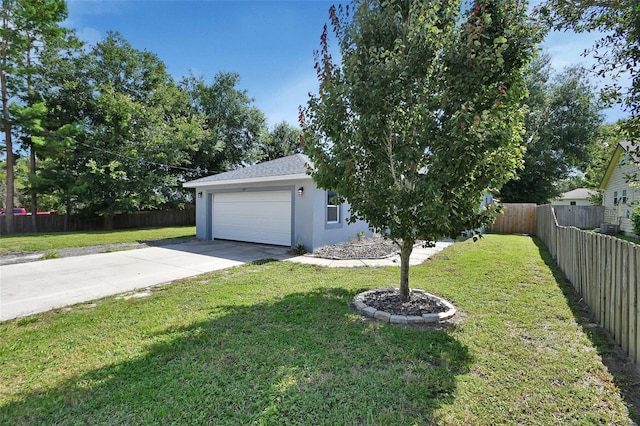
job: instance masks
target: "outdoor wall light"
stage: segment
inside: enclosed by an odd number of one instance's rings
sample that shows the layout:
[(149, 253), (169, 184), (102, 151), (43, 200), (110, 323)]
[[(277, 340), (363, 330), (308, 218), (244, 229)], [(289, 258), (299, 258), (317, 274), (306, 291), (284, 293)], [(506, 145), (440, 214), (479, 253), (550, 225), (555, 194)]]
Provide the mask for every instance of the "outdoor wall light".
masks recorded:
[(297, 192), (299, 196), (302, 196), (304, 191), (304, 188), (302, 187), (300, 187)]
[(203, 192), (201, 191), (197, 193), (197, 197), (200, 198), (202, 198), (203, 194)]

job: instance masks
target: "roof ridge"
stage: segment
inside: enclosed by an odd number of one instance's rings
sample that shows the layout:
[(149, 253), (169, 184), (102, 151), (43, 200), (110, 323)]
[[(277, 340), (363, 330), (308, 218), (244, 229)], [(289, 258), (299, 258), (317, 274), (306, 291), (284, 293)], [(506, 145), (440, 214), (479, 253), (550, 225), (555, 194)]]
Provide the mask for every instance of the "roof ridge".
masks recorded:
[(230, 180), (263, 178), (267, 181), (269, 177), (306, 174), (308, 173), (307, 164), (312, 164), (307, 156), (301, 153), (296, 153), (289, 156), (281, 157), (267, 161), (212, 175), (186, 182), (190, 186), (195, 183), (220, 182)]

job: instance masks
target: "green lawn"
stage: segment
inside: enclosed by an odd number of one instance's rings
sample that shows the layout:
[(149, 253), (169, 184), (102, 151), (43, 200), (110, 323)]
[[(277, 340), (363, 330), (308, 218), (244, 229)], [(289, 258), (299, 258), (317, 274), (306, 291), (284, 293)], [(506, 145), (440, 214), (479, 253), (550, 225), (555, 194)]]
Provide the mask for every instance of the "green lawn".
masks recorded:
[(129, 243), (144, 241), (151, 241), (172, 238), (195, 237), (195, 226), (176, 227), (130, 230), (78, 232), (4, 235), (0, 238), (0, 254), (11, 252), (40, 251), (46, 251), (65, 248), (83, 247), (95, 245)]
[(444, 330), (405, 328), (368, 321), (351, 310), (347, 304), (358, 291), (396, 284), (400, 275), (397, 268), (332, 269), (284, 262), (261, 262), (201, 276), (154, 289), (148, 298), (110, 298), (72, 308), (0, 324), (0, 425), (73, 424), (359, 425), (628, 424), (628, 411), (612, 377), (603, 364), (594, 342), (598, 336), (585, 330), (576, 320), (564, 281), (557, 281), (535, 241), (527, 237), (490, 235), (478, 242), (457, 243), (411, 271), (411, 285), (448, 298), (462, 311), (458, 323)]
[(624, 240), (640, 245), (640, 238), (630, 236), (622, 235), (618, 235), (617, 237)]

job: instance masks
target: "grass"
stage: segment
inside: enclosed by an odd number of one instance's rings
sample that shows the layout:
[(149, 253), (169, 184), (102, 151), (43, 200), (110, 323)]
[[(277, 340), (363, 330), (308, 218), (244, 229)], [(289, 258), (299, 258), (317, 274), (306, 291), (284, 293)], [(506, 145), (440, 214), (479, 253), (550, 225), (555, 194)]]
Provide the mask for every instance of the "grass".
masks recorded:
[(406, 328), (368, 321), (348, 308), (349, 301), (361, 290), (394, 285), (400, 276), (397, 268), (334, 269), (283, 262), (261, 262), (201, 276), (154, 289), (147, 298), (108, 298), (92, 303), (0, 324), (0, 424), (145, 424), (366, 425), (628, 424), (628, 411), (612, 377), (603, 364), (592, 336), (575, 320), (573, 300), (564, 296), (569, 287), (548, 264), (547, 253), (528, 237), (490, 235), (480, 241), (455, 244), (426, 263), (411, 269), (411, 284), (452, 300), (461, 311), (459, 322), (443, 330)]
[(640, 238), (631, 236), (623, 235), (617, 235), (617, 238), (623, 239), (623, 240), (631, 242), (635, 244), (640, 245)]
[(42, 259), (49, 259), (60, 258), (61, 256), (59, 253), (53, 250), (48, 250), (50, 251), (45, 252), (43, 256), (42, 255)]
[(131, 230), (53, 233), (4, 235), (0, 239), (0, 254), (9, 252), (52, 251), (57, 249), (81, 247), (96, 245), (140, 242), (174, 238), (183, 238), (195, 236), (195, 226), (175, 227)]

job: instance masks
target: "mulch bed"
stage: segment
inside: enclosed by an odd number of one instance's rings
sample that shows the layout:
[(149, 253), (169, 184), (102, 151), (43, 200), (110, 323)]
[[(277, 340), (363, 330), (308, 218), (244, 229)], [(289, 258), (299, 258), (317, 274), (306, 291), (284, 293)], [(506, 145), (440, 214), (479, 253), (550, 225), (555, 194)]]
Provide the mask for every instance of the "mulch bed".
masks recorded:
[(428, 314), (445, 312), (449, 309), (438, 301), (418, 292), (410, 291), (410, 300), (403, 303), (400, 299), (400, 295), (398, 290), (392, 291), (385, 289), (371, 292), (366, 295), (363, 302), (367, 305), (377, 309), (394, 315), (417, 316), (424, 314)]

